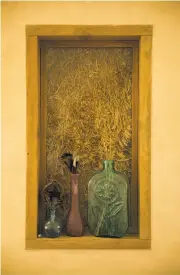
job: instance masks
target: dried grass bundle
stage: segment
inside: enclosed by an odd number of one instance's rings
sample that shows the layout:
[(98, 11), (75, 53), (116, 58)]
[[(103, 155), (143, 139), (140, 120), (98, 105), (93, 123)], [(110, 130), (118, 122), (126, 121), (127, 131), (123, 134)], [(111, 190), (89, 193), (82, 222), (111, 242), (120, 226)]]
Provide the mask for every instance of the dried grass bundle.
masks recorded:
[[(119, 160), (126, 159), (131, 159), (132, 121), (132, 99), (131, 95), (132, 87), (132, 48), (49, 48), (47, 54), (47, 78), (48, 82), (47, 103), (47, 174), (53, 175), (60, 178), (65, 190), (65, 194), (69, 192), (67, 181), (68, 173), (59, 158), (64, 152), (77, 152), (81, 159), (79, 170), (81, 174), (80, 185), (80, 195), (82, 203), (81, 207), (86, 218), (87, 190), (87, 182), (94, 172), (93, 170), (102, 168), (102, 160), (108, 159), (112, 159), (116, 160), (116, 169), (122, 171), (131, 176), (131, 161), (119, 162)], [(67, 205), (70, 202), (66, 200)]]

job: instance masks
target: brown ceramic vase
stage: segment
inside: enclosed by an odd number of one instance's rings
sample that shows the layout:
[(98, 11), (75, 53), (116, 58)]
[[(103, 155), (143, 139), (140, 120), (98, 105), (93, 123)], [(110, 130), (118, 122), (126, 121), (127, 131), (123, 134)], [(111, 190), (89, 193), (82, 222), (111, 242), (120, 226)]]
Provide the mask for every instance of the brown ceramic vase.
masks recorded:
[(71, 208), (68, 215), (66, 227), (66, 231), (68, 236), (78, 237), (83, 235), (83, 223), (80, 212), (79, 207), (79, 197), (78, 184), (79, 174), (71, 174)]

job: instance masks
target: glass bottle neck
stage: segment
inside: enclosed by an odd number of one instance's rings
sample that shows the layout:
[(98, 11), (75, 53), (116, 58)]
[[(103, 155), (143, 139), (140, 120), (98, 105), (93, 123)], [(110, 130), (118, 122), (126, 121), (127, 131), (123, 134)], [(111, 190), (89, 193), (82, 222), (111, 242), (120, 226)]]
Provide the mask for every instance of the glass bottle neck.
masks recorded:
[(52, 209), (50, 213), (50, 220), (53, 221), (55, 220), (55, 211), (56, 213), (55, 209)]
[(51, 221), (54, 221), (55, 219), (56, 211), (56, 207), (58, 200), (56, 197), (53, 197), (52, 200), (52, 207), (50, 211), (50, 217)]
[(103, 166), (104, 170), (106, 170), (113, 171), (114, 169), (114, 161), (112, 160), (104, 160), (103, 162)]

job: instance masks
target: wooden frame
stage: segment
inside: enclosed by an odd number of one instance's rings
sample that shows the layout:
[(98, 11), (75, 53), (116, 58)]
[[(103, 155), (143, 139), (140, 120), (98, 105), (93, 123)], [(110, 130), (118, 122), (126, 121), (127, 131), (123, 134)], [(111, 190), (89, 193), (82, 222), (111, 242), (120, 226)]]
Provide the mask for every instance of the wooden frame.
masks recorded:
[[(151, 198), (150, 178), (151, 154), (150, 145), (151, 125), (150, 121), (151, 109), (151, 59), (152, 37), (152, 26), (27, 26), (26, 30), (27, 44), (27, 168), (26, 213), (26, 248), (30, 249), (51, 248), (91, 248), (95, 249), (100, 248), (112, 248), (145, 249), (150, 248), (151, 241), (150, 204)], [(53, 239), (37, 238), (37, 224), (38, 202), (38, 188), (40, 177), (40, 146), (44, 146), (40, 142), (41, 138), (40, 123), (41, 112), (40, 99), (40, 77), (39, 73), (40, 63), (39, 40), (55, 40), (77, 40), (77, 46), (79, 40), (87, 40), (94, 44), (93, 40), (118, 41), (116, 42), (129, 40), (133, 43), (139, 43), (139, 99), (138, 110), (134, 110), (138, 115), (138, 165), (139, 203), (139, 235), (130, 235), (120, 239), (112, 239), (96, 238), (92, 236), (74, 237), (64, 237), (57, 239)], [(138, 59), (138, 54), (134, 58)]]
[(40, 160), (41, 158), (40, 175), (39, 184), (41, 189), (46, 185), (46, 181), (47, 177), (46, 172), (46, 114), (46, 96), (47, 92), (46, 69), (46, 52), (49, 48), (64, 47), (62, 48), (74, 47), (82, 47), (80, 48), (86, 47), (90, 48), (96, 47), (100, 48), (111, 47), (123, 47), (127, 48), (128, 47), (132, 48), (133, 54), (133, 64), (132, 87), (132, 146), (132, 178), (131, 182), (129, 186), (128, 202), (129, 220), (129, 225), (128, 229), (127, 234), (138, 234), (138, 193), (138, 175), (137, 171), (138, 169), (137, 162), (138, 164), (137, 157), (138, 153), (137, 138), (138, 133), (137, 129), (138, 127), (137, 123), (138, 119), (138, 55), (139, 45), (138, 41), (124, 41), (86, 40), (81, 41), (77, 40), (41, 40), (39, 44), (40, 48), (41, 70), (41, 87), (40, 91), (41, 95), (40, 101), (41, 111), (41, 145)]

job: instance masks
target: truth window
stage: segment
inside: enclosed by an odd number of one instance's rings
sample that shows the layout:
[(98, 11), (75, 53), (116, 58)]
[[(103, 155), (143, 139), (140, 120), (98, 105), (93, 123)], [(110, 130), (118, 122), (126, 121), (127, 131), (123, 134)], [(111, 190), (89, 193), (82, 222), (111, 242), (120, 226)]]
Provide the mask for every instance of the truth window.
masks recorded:
[[(27, 164), (27, 209), (26, 240), (27, 248), (150, 248), (150, 105), (151, 83), (151, 46), (152, 32), (150, 26), (83, 26), (28, 26), (27, 31)], [(126, 236), (121, 239), (97, 239), (89, 233), (87, 223), (87, 185), (90, 178), (96, 171), (102, 169), (102, 159), (115, 159), (116, 169), (126, 174), (129, 178), (128, 195), (128, 208), (129, 226)], [(42, 197), (42, 191), (44, 187), (52, 178), (63, 185), (63, 195), (61, 203), (64, 210), (68, 211), (70, 204), (70, 185), (66, 173), (62, 168), (58, 158), (65, 152), (76, 151), (81, 156), (80, 179), (79, 187), (80, 191), (80, 208), (86, 229), (83, 237), (74, 238), (64, 235), (57, 239), (40, 238), (46, 217), (46, 206)], [(85, 30), (88, 35), (84, 35)]]

